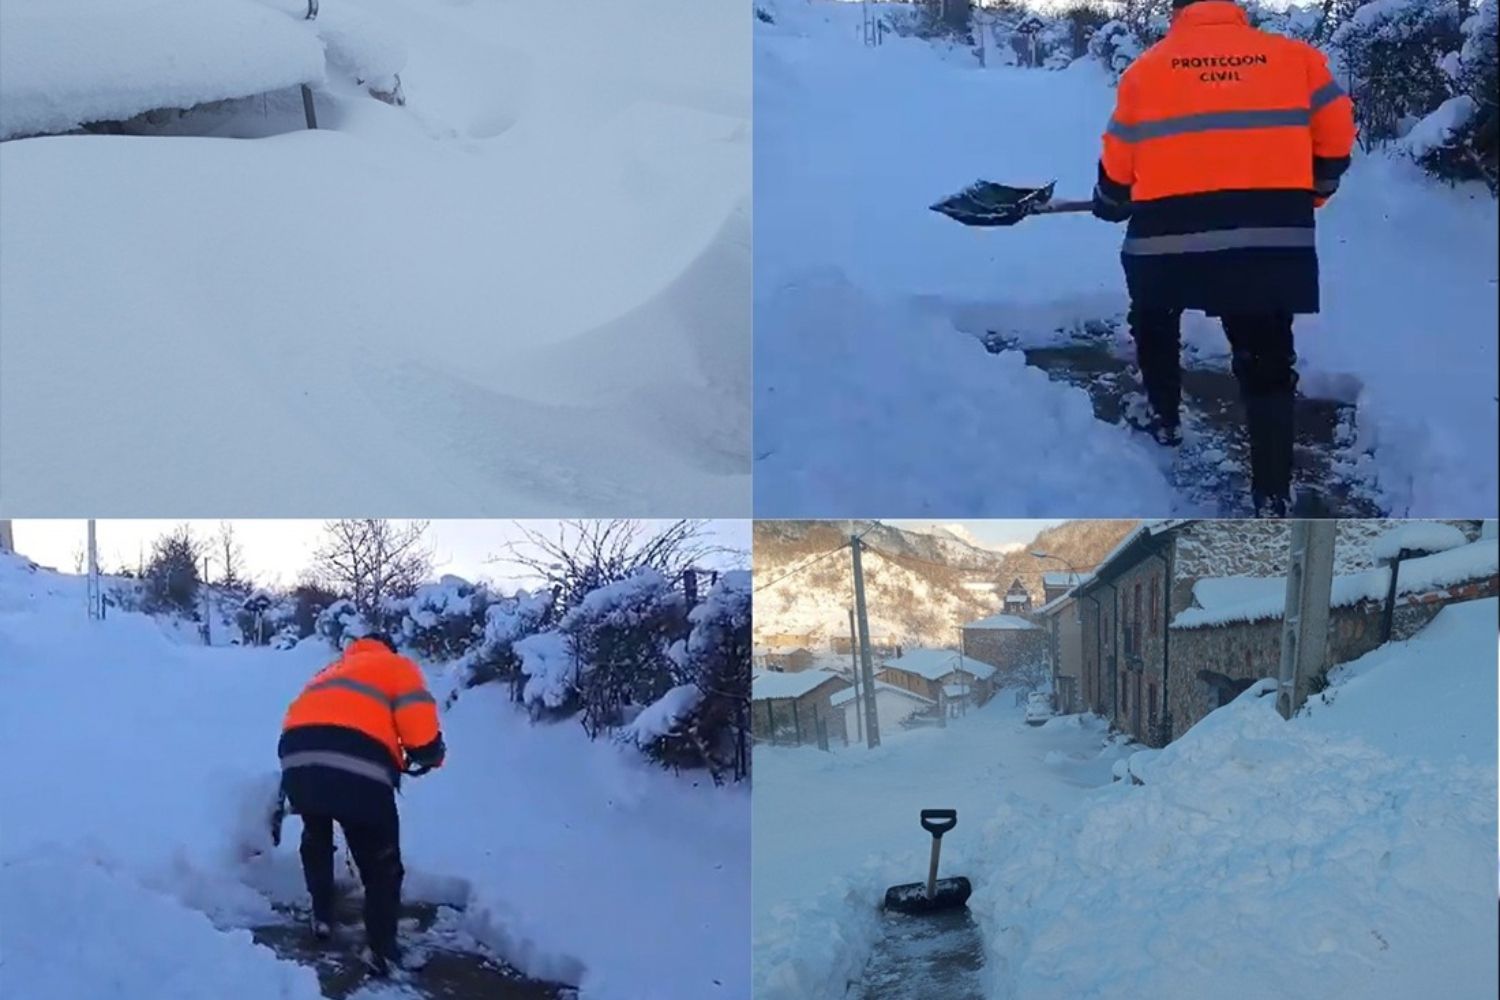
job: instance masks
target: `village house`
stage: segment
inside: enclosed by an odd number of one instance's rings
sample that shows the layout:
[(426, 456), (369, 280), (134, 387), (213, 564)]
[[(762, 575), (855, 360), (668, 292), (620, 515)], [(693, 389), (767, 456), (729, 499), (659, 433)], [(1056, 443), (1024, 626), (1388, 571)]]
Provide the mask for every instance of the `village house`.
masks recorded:
[[(904, 644), (903, 639), (892, 631), (872, 626), (869, 633), (870, 650), (873, 657), (879, 658), (900, 656)], [(834, 652), (843, 656), (851, 656), (853, 648), (853, 644), (849, 636), (840, 634), (834, 636), (831, 641), (831, 646)]]
[(811, 633), (757, 633), (754, 646), (754, 657), (758, 665), (769, 670), (796, 671), (809, 669), (816, 663), (816, 656), (813, 650), (826, 645)]
[[(1035, 612), (1034, 616), (1047, 634), (1048, 660), (1052, 682), (1054, 709), (1061, 714), (1071, 714), (1086, 711), (1081, 685), (1083, 658), (1081, 605), (1068, 589), (1064, 589)], [(1075, 585), (1086, 578), (1068, 574)]]
[(1003, 613), (1019, 616), (1029, 613), (1032, 609), (1032, 599), (1029, 592), (1020, 579), (1015, 578), (1004, 596), (1003, 605)]
[[(937, 706), (934, 701), (914, 691), (876, 680), (874, 690), (878, 732), (892, 731), (906, 725), (913, 716), (933, 714)], [(863, 740), (864, 724), (860, 694), (853, 686), (832, 695), (831, 702), (834, 708), (843, 712), (843, 732), (849, 741)]]
[(997, 668), (1006, 680), (1018, 679), (1029, 670), (1045, 664), (1047, 656), (1046, 633), (1036, 622), (1013, 614), (1000, 613), (963, 625), (961, 631), (962, 640), (961, 647), (965, 656), (987, 663)]
[(1042, 578), (1044, 594), (1044, 605), (1050, 604), (1073, 588), (1083, 579), (1083, 575), (1067, 572), (1045, 572)]
[(919, 648), (906, 651), (901, 657), (883, 659), (876, 676), (877, 680), (909, 692), (916, 693), (934, 704), (947, 703), (951, 710), (984, 704), (993, 694), (993, 684), (997, 671), (993, 665), (950, 649)]
[[(1152, 746), (1164, 746), (1217, 705), (1233, 697), (1250, 671), (1257, 677), (1275, 674), (1279, 656), (1280, 624), (1258, 626), (1266, 634), (1250, 639), (1226, 635), (1209, 640), (1187, 636), (1193, 629), (1208, 627), (1208, 620), (1183, 614), (1206, 603), (1221, 610), (1250, 596), (1276, 604), (1275, 617), (1280, 617), (1290, 545), (1290, 524), (1276, 521), (1168, 520), (1145, 522), (1125, 538), (1072, 593), (1081, 610), (1081, 673), (1079, 684), (1082, 706), (1107, 718), (1118, 729)], [(1338, 587), (1374, 586), (1362, 573), (1374, 570), (1387, 581), (1389, 572), (1377, 566), (1378, 535), (1389, 530), (1389, 523), (1351, 520), (1337, 522), (1336, 573), (1361, 579)], [(1206, 641), (1236, 648), (1237, 665), (1228, 665), (1225, 652), (1201, 648)], [(1334, 615), (1334, 628), (1359, 629), (1346, 611)], [(1464, 522), (1464, 541), (1479, 537), (1479, 522)], [(1259, 641), (1267, 642), (1245, 662), (1243, 646)], [(1331, 647), (1339, 657), (1358, 646), (1335, 641)], [(1277, 648), (1270, 669), (1265, 666), (1273, 644)], [(1238, 584), (1204, 582), (1229, 579), (1242, 581)], [(1281, 586), (1281, 598), (1272, 595)]]
[(752, 681), (752, 732), (757, 741), (797, 745), (813, 743), (825, 745), (829, 739), (843, 740), (843, 711), (833, 708), (831, 697), (852, 686), (841, 675), (825, 670), (804, 670), (796, 672), (765, 671), (755, 674)]

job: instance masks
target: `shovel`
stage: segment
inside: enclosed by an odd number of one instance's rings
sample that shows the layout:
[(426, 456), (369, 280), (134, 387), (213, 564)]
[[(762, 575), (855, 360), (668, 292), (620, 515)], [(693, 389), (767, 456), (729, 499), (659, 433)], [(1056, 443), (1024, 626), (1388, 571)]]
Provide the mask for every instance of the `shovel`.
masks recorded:
[(937, 879), (942, 837), (956, 826), (957, 818), (955, 809), (927, 809), (920, 812), (920, 823), (932, 836), (930, 865), (927, 881), (888, 887), (884, 902), (884, 909), (913, 915), (933, 913), (964, 908), (972, 890), (970, 882), (965, 876)]
[(1011, 226), (1031, 215), (1091, 212), (1093, 202), (1085, 200), (1052, 200), (1055, 181), (1039, 188), (1023, 188), (979, 180), (959, 192), (931, 205), (930, 209), (968, 226), (981, 227)]

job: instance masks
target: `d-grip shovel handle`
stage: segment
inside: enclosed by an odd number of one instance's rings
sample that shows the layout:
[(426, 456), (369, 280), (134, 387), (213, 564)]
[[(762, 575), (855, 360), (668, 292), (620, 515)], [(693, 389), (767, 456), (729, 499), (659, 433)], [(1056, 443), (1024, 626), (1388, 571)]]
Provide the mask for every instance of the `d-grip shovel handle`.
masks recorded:
[(920, 814), (920, 825), (933, 836), (935, 840), (940, 838), (955, 827), (957, 822), (956, 809), (923, 809)]

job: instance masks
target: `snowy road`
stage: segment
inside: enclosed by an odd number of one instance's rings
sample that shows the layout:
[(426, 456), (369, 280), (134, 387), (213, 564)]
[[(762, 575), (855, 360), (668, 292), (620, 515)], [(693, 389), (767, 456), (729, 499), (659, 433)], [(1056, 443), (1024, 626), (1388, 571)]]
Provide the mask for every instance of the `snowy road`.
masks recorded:
[[(1029, 347), (1056, 344), (1071, 328), (1122, 319), (1127, 306), (1118, 256), (1121, 230), (1085, 215), (1036, 217), (1007, 229), (965, 229), (926, 207), (979, 178), (1029, 186), (1056, 180), (1059, 198), (1086, 197), (1094, 184), (1100, 134), (1112, 111), (1113, 91), (1102, 65), (1085, 59), (1060, 72), (979, 66), (968, 51), (895, 36), (876, 49), (860, 45), (860, 6), (816, 1), (775, 5), (776, 23), (756, 26), (756, 513), (769, 516), (816, 516), (833, 507), (853, 514), (1119, 516), (1146, 511), (1214, 515), (1220, 510), (1172, 484), (1142, 437), (1095, 419), (1084, 392), (1049, 381), (1013, 356), (987, 356), (973, 340), (991, 333)], [(1357, 437), (1346, 460), (1351, 478), (1372, 484), (1375, 505), (1397, 517), (1494, 513), (1497, 493), (1497, 297), (1496, 202), (1480, 187), (1446, 188), (1402, 160), (1359, 154), (1338, 195), (1318, 216), (1324, 311), (1297, 324), (1304, 392), (1355, 404)], [(1228, 368), (1228, 347), (1216, 323), (1189, 315), (1183, 335), (1199, 362)]]
[(840, 996), (845, 982), (859, 980), (881, 928), (876, 910), (887, 886), (925, 878), (930, 839), (917, 823), (921, 808), (957, 808), (959, 826), (944, 838), (941, 875), (967, 874), (975, 883), (971, 909), (980, 914), (988, 888), (981, 863), (988, 826), (1002, 802), (1020, 811), (1045, 815), (1077, 805), (1090, 788), (1108, 784), (1119, 749), (1104, 746), (1102, 725), (1075, 717), (1029, 728), (1008, 689), (985, 706), (945, 728), (882, 733), (882, 746), (871, 752), (861, 746), (825, 753), (812, 749), (757, 747), (753, 850), (755, 960), (757, 997)]
[(189, 503), (177, 513), (272, 515), (419, 509), (423, 515), (659, 514), (663, 506), (739, 514), (748, 510), (750, 215), (748, 58), (742, 53), (743, 13), (733, 3), (648, 0), (626, 8), (593, 0), (570, 8), (571, 29), (533, 2), (435, 5), (408, 0), (353, 0), (356, 13), (405, 50), (404, 107), (383, 105), (335, 73), (317, 95), (321, 130), (302, 132), (300, 104), (252, 99), (230, 115), (203, 112), (168, 136), (61, 136), (0, 143), (0, 507), (10, 513), (156, 515), (164, 492)]

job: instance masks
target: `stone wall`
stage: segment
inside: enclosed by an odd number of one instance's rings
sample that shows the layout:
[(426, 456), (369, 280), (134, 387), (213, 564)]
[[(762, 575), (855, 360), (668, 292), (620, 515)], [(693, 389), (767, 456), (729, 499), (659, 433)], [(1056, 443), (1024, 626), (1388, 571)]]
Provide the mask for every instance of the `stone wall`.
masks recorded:
[[(1169, 701), (1176, 737), (1258, 678), (1279, 676), (1282, 622), (1279, 617), (1250, 623), (1240, 622), (1223, 626), (1173, 630)], [(1353, 606), (1332, 609), (1329, 621), (1329, 661), (1320, 677), (1306, 679), (1315, 691), (1331, 667), (1357, 659), (1381, 645), (1384, 601), (1365, 601)], [(1402, 641), (1416, 634), (1448, 604), (1495, 596), (1500, 589), (1500, 578), (1491, 578), (1431, 594), (1409, 595), (1399, 603), (1393, 617), (1392, 641)]]
[(1165, 744), (1170, 734), (1162, 735), (1159, 728), (1163, 722), (1164, 682), (1163, 662), (1168, 643), (1167, 632), (1166, 586), (1169, 552), (1164, 550), (1162, 556), (1148, 555), (1118, 577), (1118, 620), (1120, 657), (1117, 666), (1117, 690), (1121, 695), (1115, 708), (1115, 723), (1119, 729), (1150, 745)]
[(1046, 631), (1040, 628), (1026, 630), (1012, 629), (963, 629), (963, 655), (979, 660), (996, 668), (998, 672), (995, 679), (997, 686), (1019, 678), (1026, 668), (1045, 663), (1048, 655)]

